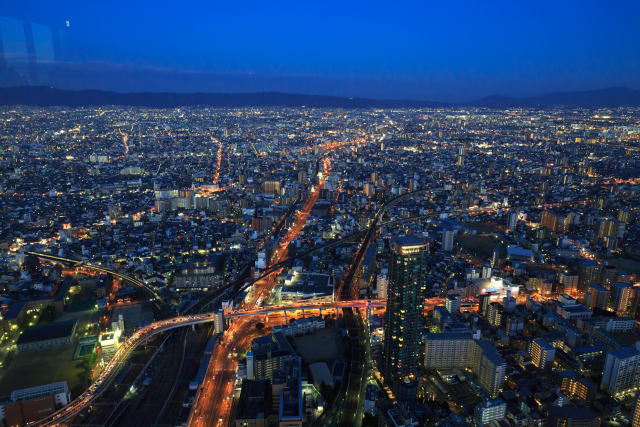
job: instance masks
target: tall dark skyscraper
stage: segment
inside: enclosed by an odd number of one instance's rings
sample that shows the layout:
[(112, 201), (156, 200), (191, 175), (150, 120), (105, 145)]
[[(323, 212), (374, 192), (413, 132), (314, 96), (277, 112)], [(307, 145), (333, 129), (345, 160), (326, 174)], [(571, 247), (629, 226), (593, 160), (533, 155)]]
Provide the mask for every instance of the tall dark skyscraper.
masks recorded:
[(426, 287), (428, 244), (423, 240), (415, 236), (403, 236), (392, 239), (389, 266), (389, 281), (387, 295), (387, 306), (385, 320), (385, 332), (383, 374), (386, 382), (393, 386), (394, 390), (407, 379), (417, 374), (422, 346), (422, 336), (424, 325), (424, 302)]

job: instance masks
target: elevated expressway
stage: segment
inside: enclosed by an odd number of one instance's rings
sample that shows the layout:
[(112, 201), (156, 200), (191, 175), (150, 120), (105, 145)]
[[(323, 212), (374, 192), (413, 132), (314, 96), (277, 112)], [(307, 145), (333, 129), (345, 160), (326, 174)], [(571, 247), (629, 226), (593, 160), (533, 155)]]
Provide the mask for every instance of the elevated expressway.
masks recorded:
[[(91, 404), (108, 389), (120, 370), (134, 350), (141, 344), (146, 342), (153, 336), (167, 331), (192, 325), (209, 323), (214, 321), (214, 312), (181, 316), (155, 322), (139, 329), (121, 345), (112, 358), (105, 366), (92, 385), (65, 407), (31, 425), (45, 426), (62, 425), (77, 415)], [(272, 313), (307, 310), (323, 310), (372, 307), (381, 308), (387, 304), (385, 300), (355, 300), (354, 301), (324, 302), (315, 302), (311, 301), (294, 305), (273, 306), (225, 312), (225, 318), (232, 318), (267, 315)]]
[(109, 274), (122, 280), (142, 288), (150, 295), (166, 306), (166, 301), (159, 295), (154, 287), (149, 286), (143, 281), (132, 276), (109, 269), (102, 266), (77, 260), (56, 256), (49, 254), (30, 251), (24, 251), (25, 255), (30, 255), (42, 259), (69, 265), (80, 268), (84, 268)]

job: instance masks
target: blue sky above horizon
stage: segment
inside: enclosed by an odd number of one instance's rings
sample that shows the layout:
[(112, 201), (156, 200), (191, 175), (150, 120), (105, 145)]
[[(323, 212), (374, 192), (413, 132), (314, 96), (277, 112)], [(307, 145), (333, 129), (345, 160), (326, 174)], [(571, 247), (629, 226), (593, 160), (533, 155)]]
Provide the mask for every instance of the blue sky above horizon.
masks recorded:
[[(336, 95), (445, 100), (466, 100), (496, 93), (514, 96), (524, 96), (560, 90), (579, 90), (618, 86), (640, 88), (640, 1), (518, 1), (382, 2), (378, 1), (268, 2), (188, 2), (112, 1), (108, 2), (66, 1), (26, 1), (0, 5), (0, 32), (5, 63), (27, 79), (73, 88), (91, 87), (115, 90), (236, 91), (276, 90)], [(25, 71), (24, 62), (32, 46), (39, 70)], [(32, 42), (25, 37), (24, 22), (30, 23)]]

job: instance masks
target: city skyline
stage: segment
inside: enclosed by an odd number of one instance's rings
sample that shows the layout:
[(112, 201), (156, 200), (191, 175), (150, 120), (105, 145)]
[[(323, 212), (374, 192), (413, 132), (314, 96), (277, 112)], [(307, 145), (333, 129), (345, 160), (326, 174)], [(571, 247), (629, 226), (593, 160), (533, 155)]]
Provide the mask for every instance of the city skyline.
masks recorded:
[(640, 2), (563, 1), (353, 2), (109, 2), (27, 0), (0, 4), (0, 426), (363, 427), (640, 427), (640, 30)]

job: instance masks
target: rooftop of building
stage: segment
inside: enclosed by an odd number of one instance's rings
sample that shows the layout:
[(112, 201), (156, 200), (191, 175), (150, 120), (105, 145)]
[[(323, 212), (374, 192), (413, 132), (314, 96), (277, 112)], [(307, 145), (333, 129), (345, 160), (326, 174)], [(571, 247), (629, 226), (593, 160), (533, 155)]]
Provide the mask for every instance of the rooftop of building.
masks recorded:
[(11, 396), (11, 400), (20, 400), (33, 394), (38, 393), (44, 390), (51, 391), (68, 393), (69, 391), (68, 385), (66, 381), (60, 381), (52, 383), (25, 388), (12, 391)]
[(53, 323), (29, 327), (22, 333), (17, 342), (17, 344), (24, 344), (34, 342), (49, 340), (68, 337), (72, 335), (76, 322), (74, 319), (69, 321)]
[(403, 252), (409, 249), (417, 251), (421, 251), (427, 248), (427, 242), (423, 239), (415, 235), (403, 235), (401, 236), (396, 236), (392, 239), (391, 244), (392, 250), (397, 251), (401, 251)]
[(274, 332), (274, 333), (252, 339), (251, 348), (254, 358), (259, 359), (269, 357), (269, 353), (272, 356), (284, 356), (288, 355), (295, 356), (296, 353), (287, 339), (282, 333)]
[(498, 399), (486, 399), (477, 406), (479, 407), (490, 408), (506, 404), (502, 399), (496, 398)]
[(552, 406), (549, 410), (551, 415), (560, 418), (566, 418), (576, 420), (588, 420), (596, 418), (597, 414), (591, 409), (587, 407), (564, 406), (562, 407), (556, 406)]
[(605, 288), (601, 285), (596, 283), (591, 283), (593, 284), (589, 284), (589, 288), (592, 289), (593, 289), (599, 292), (609, 292), (609, 290)]
[(630, 288), (631, 286), (632, 285), (626, 282), (615, 282), (610, 286), (620, 288)]
[(537, 338), (533, 340), (533, 341), (539, 345), (542, 349), (547, 350), (553, 350), (554, 348), (548, 342), (541, 338)]
[(489, 360), (496, 365), (505, 365), (506, 362), (499, 353), (495, 347), (491, 342), (487, 340), (482, 339), (476, 341), (477, 344), (482, 350), (483, 355)]
[(529, 249), (527, 249), (515, 246), (510, 246), (506, 248), (507, 255), (509, 255), (527, 257), (531, 257), (533, 256), (533, 252)]
[(238, 406), (238, 419), (244, 419), (265, 418), (271, 414), (272, 410), (272, 392), (270, 379), (262, 379), (260, 380), (245, 380), (242, 385), (241, 393)]
[(443, 333), (425, 333), (425, 339), (430, 341), (437, 340), (461, 340), (459, 339), (472, 340), (472, 333), (449, 333), (445, 332)]
[(618, 349), (613, 350), (609, 352), (609, 355), (621, 359), (625, 359), (631, 357), (637, 356), (640, 354), (636, 348), (629, 346), (627, 347), (622, 347)]
[(291, 271), (286, 276), (283, 287), (281, 288), (280, 292), (286, 294), (298, 294), (303, 296), (308, 294), (321, 295), (332, 295), (334, 291), (330, 275), (321, 273)]
[(6, 417), (5, 421), (7, 426), (15, 426), (24, 425), (38, 420), (45, 416), (55, 412), (55, 401), (54, 396), (50, 395), (22, 401), (20, 401), (4, 405), (3, 409)]
[(586, 267), (595, 267), (599, 266), (598, 262), (594, 260), (586, 258), (581, 258), (579, 262), (582, 265)]
[(564, 304), (566, 305), (562, 305), (562, 309), (567, 312), (573, 313), (582, 312), (588, 312), (592, 311), (588, 309), (588, 308), (581, 304)]

